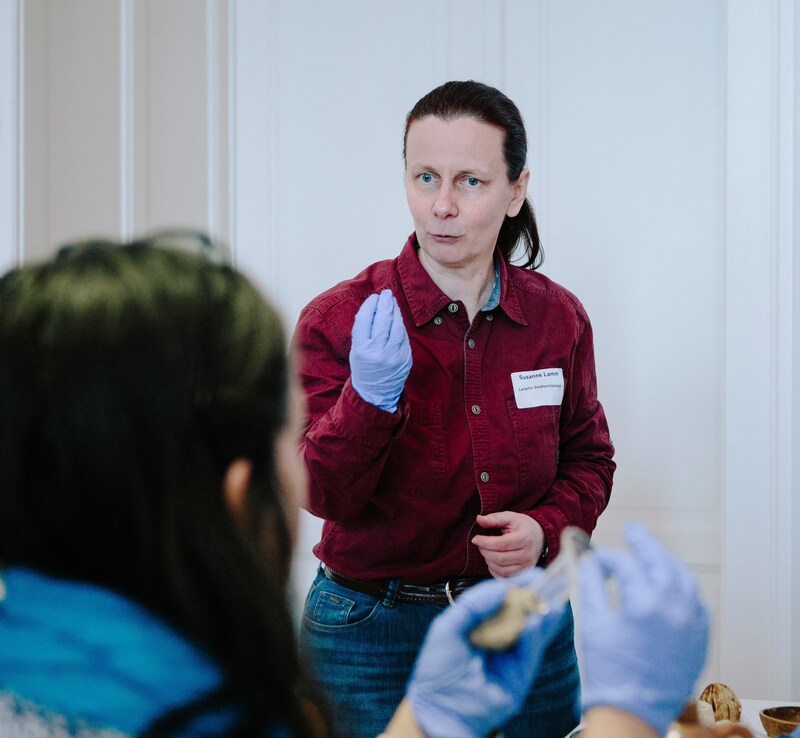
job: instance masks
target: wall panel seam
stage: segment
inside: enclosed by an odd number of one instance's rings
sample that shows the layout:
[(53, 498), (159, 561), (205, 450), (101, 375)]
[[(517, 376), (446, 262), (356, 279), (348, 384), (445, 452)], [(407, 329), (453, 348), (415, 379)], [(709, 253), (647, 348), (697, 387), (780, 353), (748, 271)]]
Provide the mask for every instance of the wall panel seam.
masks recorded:
[[(725, 519), (727, 472), (726, 458), (727, 438), (727, 331), (727, 273), (729, 267), (727, 245), (728, 203), (728, 135), (727, 120), (729, 75), (727, 62), (728, 46), (728, 28), (725, 1), (721, 0), (717, 5), (720, 36), (719, 40), (720, 100), (718, 111), (719, 141), (717, 183), (718, 200), (717, 249), (718, 267), (717, 284), (717, 327), (718, 343), (716, 356), (719, 381), (717, 395), (719, 440), (717, 458), (717, 476), (718, 480), (717, 499), (718, 514), (721, 524)], [(721, 536), (720, 561), (722, 561), (723, 553)]]
[(25, 45), (24, 41), (25, 15), (24, 0), (18, 0), (15, 4), (16, 28), (16, 71), (14, 84), (16, 111), (12, 141), (13, 161), (12, 165), (13, 181), (16, 187), (12, 232), (14, 259), (17, 266), (22, 265), (24, 258), (25, 230), (25, 176), (24, 157), (25, 135), (24, 117), (25, 103), (24, 75), (25, 71)]
[(119, 0), (119, 90), (120, 120), (119, 141), (120, 149), (119, 190), (120, 204), (119, 225), (120, 237), (124, 240), (130, 239), (133, 235), (134, 194), (135, 190), (134, 173), (135, 169), (133, 132), (134, 128), (133, 118), (134, 74), (135, 66), (133, 36), (134, 32), (134, 16), (131, 0)]
[(221, 58), (218, 39), (219, 27), (219, 0), (205, 0), (206, 65), (205, 63), (206, 124), (206, 220), (208, 232), (213, 239), (221, 237), (220, 226), (220, 156), (219, 103), (220, 99), (219, 68)]
[[(792, 531), (800, 531), (800, 441), (800, 381), (797, 376), (800, 371), (800, 321), (797, 317), (800, 313), (800, 108), (800, 41), (800, 12), (795, 2), (792, 6), (794, 15), (793, 34), (793, 82), (791, 111), (793, 111), (792, 136), (794, 159), (792, 170), (792, 219), (791, 234), (793, 261), (793, 276), (792, 315), (796, 317), (792, 327), (792, 393), (792, 437), (793, 441), (791, 495), (793, 505), (792, 516)], [(794, 535), (793, 540), (791, 587), (792, 593), (791, 612), (797, 613), (800, 609), (800, 536)], [(790, 686), (790, 696), (795, 700), (800, 700), (800, 637), (795, 633), (792, 651), (793, 671)]]
[[(794, 142), (796, 119), (796, 106), (794, 70), (797, 40), (794, 3), (790, 0), (778, 0), (774, 20), (775, 48), (775, 100), (773, 110), (775, 117), (774, 180), (775, 195), (773, 221), (775, 248), (775, 339), (777, 392), (774, 401), (776, 417), (774, 425), (775, 503), (775, 553), (777, 565), (773, 569), (773, 586), (776, 593), (778, 626), (775, 630), (776, 649), (796, 639), (792, 612), (793, 588), (781, 585), (792, 580), (794, 530), (792, 526), (793, 482), (795, 470), (793, 448), (795, 440), (795, 376), (798, 366), (795, 359), (796, 314), (793, 309), (797, 286), (793, 248), (794, 218), (798, 193), (795, 186), (794, 169), (797, 154)], [(792, 684), (794, 680), (795, 661), (790, 657), (783, 658), (778, 666), (780, 683)], [(792, 650), (784, 647), (782, 651), (790, 655)]]
[(227, 151), (227, 191), (226, 195), (228, 220), (226, 236), (230, 250), (235, 253), (237, 238), (237, 176), (238, 168), (237, 153), (238, 149), (236, 136), (237, 126), (237, 98), (236, 93), (237, 71), (235, 50), (237, 0), (228, 0), (227, 9), (226, 40), (226, 65), (227, 87), (226, 91), (227, 119), (226, 141)]

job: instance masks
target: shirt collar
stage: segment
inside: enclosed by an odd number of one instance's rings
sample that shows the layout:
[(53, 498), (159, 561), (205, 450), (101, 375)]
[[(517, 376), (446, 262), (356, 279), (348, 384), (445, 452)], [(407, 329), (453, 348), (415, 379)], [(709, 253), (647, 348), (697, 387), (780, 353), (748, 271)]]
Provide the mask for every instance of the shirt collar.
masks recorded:
[(523, 312), (517, 292), (516, 282), (517, 276), (520, 272), (518, 267), (510, 267), (507, 261), (496, 253), (495, 266), (499, 271), (500, 293), (499, 307), (506, 313), (510, 319), (519, 324), (525, 326), (529, 324)]
[(484, 312), (489, 312), (498, 306), (500, 302), (501, 290), (500, 274), (497, 255), (496, 252), (493, 259), (494, 265), (494, 279), (492, 291), (487, 301), (481, 309)]
[[(439, 289), (424, 269), (418, 257), (416, 235), (412, 233), (406, 242), (397, 260), (398, 271), (403, 289), (416, 325), (421, 326), (432, 319), (452, 301)], [(522, 325), (527, 325), (527, 321), (523, 315), (507, 262), (496, 253), (494, 261), (495, 267), (495, 280), (492, 292), (486, 304), (482, 307), (482, 311), (491, 311), (499, 307), (514, 321)]]

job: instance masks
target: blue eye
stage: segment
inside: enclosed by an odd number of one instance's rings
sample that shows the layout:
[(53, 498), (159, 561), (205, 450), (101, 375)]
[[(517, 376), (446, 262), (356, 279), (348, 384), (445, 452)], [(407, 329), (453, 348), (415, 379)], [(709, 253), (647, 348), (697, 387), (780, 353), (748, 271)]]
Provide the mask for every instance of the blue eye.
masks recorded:
[(419, 179), (424, 183), (427, 184), (432, 182), (433, 181), (433, 177), (430, 173), (426, 172), (419, 175)]
[(480, 180), (478, 178), (474, 177), (468, 177), (466, 181), (469, 186), (471, 187), (475, 187), (479, 185), (480, 184)]

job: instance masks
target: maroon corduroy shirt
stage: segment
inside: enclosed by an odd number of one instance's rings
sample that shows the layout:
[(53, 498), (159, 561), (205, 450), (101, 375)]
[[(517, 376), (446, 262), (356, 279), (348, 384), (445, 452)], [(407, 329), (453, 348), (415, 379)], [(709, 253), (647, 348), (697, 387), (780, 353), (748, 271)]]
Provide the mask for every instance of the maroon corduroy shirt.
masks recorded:
[[(479, 312), (470, 326), (464, 305), (444, 295), (420, 265), (413, 233), (398, 258), (373, 264), (357, 276), (319, 295), (302, 312), (293, 338), (310, 418), (302, 449), (310, 472), (309, 512), (326, 520), (314, 554), (329, 567), (358, 579), (400, 578), (412, 583), (426, 583), (453, 576), (488, 575), (487, 565), (471, 538), (482, 531), (475, 522), (475, 515), (507, 510), (528, 514), (543, 526), (551, 560), (558, 552), (560, 530), (571, 524), (591, 532), (608, 502), (615, 465), (604, 411), (598, 402), (591, 325), (582, 305), (571, 293), (541, 274), (509, 265), (499, 256), (500, 304), (493, 310)], [(351, 386), (348, 360), (354, 316), (366, 296), (390, 288), (400, 306), (411, 343), (413, 365), (396, 413), (388, 413), (362, 400)]]

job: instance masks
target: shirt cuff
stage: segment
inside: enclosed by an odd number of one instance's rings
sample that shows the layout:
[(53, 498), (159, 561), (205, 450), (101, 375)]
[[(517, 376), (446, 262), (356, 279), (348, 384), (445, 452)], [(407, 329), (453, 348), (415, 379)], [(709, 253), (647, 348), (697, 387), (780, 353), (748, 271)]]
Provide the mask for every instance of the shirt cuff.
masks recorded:
[(558, 554), (560, 549), (560, 536), (562, 531), (568, 524), (568, 522), (561, 512), (554, 508), (540, 508), (529, 512), (530, 517), (540, 524), (544, 532), (545, 542), (545, 547), (541, 557), (536, 565), (545, 566), (551, 562)]
[(342, 435), (367, 446), (384, 446), (387, 442), (400, 435), (405, 428), (409, 417), (409, 407), (405, 394), (401, 395), (396, 411), (391, 413), (381, 409), (365, 401), (353, 388), (348, 377), (343, 387), (339, 401), (335, 407), (332, 419)]

